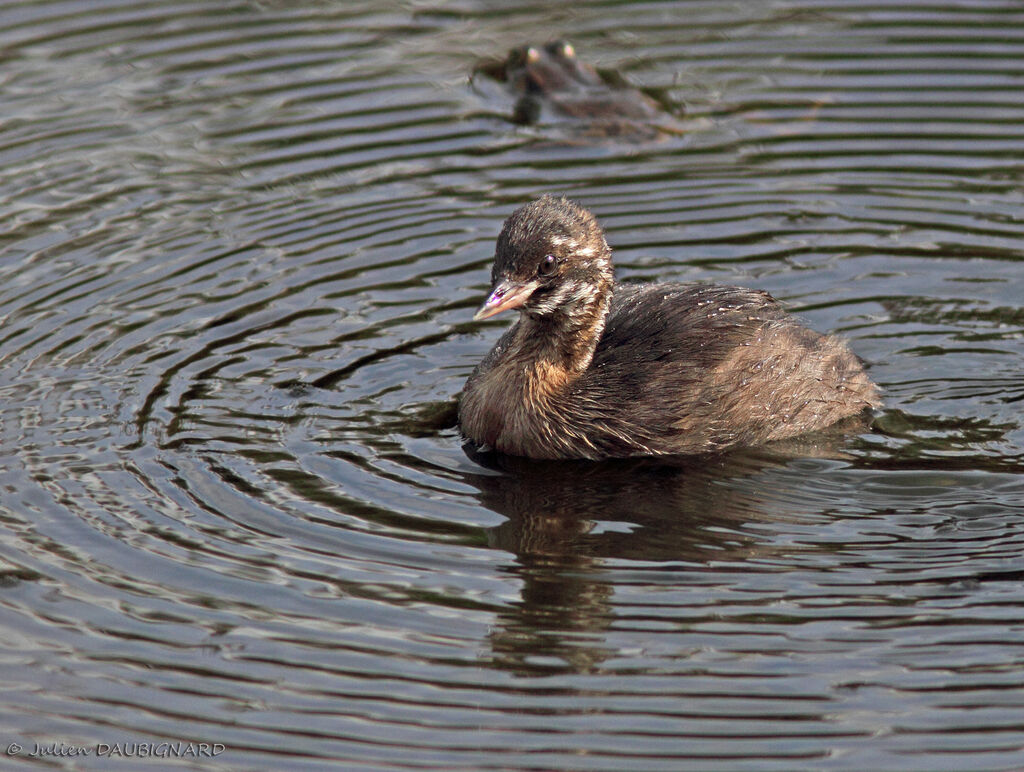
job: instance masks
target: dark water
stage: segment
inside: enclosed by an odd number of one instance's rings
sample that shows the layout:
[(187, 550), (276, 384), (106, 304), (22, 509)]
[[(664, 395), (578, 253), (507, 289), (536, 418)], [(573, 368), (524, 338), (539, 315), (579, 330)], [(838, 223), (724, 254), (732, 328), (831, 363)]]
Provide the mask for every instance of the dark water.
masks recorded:
[[(1024, 237), (1024, 8), (1018, 3), (524, 3), (509, 12), (501, 2), (75, 2), (0, 4), (0, 674), (0, 719), (6, 769), (494, 769), (539, 770), (817, 769), (986, 770), (1024, 767)], [(607, 226), (623, 279), (720, 281), (769, 289), (818, 328), (845, 334), (885, 390), (887, 404), (870, 431), (839, 444), (675, 464), (522, 465), (494, 471), (465, 456), (450, 418), (454, 395), (507, 321), (469, 322), (486, 289), (493, 238), (512, 207), (545, 191), (566, 192), (592, 206)], [(658, 143), (557, 143), (545, 127), (515, 127), (500, 89), (471, 87), (467, 77), (479, 59), (558, 34), (570, 37), (583, 57), (662, 93), (695, 120), (693, 132)], [(217, 743), (216, 757), (161, 758), (137, 743)], [(91, 756), (28, 755), (36, 745), (64, 744)]]

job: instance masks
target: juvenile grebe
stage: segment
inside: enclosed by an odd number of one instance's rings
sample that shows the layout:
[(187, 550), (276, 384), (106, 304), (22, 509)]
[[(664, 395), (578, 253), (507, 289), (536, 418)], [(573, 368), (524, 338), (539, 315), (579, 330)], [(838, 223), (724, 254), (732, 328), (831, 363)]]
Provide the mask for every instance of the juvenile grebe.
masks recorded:
[(842, 340), (812, 331), (794, 319), (766, 292), (727, 286), (689, 284), (615, 285), (610, 250), (596, 218), (582, 206), (566, 199), (545, 196), (518, 209), (507, 219), (497, 241), (491, 293), (474, 319), (486, 319), (504, 310), (517, 309), (520, 315), (466, 382), (459, 408), (460, 429), (470, 441), (506, 454), (540, 459), (599, 458), (709, 452), (740, 445), (754, 445), (819, 430), (880, 404), (879, 391)]

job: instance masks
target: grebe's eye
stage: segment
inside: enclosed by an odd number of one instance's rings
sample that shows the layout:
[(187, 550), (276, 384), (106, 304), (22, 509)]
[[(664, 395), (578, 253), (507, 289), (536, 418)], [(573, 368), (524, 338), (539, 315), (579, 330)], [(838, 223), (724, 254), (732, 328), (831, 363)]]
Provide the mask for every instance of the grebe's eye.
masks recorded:
[(554, 255), (549, 255), (545, 256), (538, 267), (537, 272), (540, 277), (547, 277), (553, 275), (557, 266), (557, 261)]
[(568, 41), (562, 40), (557, 40), (550, 44), (550, 50), (553, 55), (560, 56), (566, 59), (571, 59), (575, 57), (575, 51), (573, 46)]

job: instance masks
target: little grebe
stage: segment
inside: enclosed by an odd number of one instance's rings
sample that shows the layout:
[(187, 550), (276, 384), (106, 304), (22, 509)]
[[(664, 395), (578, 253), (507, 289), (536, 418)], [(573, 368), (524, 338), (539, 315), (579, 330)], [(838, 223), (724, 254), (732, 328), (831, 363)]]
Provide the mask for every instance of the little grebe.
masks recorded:
[(555, 40), (542, 45), (525, 45), (512, 50), (505, 60), (480, 63), (475, 70), (505, 84), (516, 98), (512, 121), (522, 125), (547, 123), (553, 117), (567, 119), (572, 126), (570, 137), (573, 142), (603, 141), (648, 142), (686, 133), (698, 126), (697, 122), (682, 123), (667, 106), (628, 84), (622, 77), (611, 73), (602, 75), (593, 67), (578, 58), (573, 46), (565, 40)]
[(525, 46), (512, 50), (504, 64), (504, 79), (520, 98), (515, 113), (520, 122), (535, 123), (543, 103), (562, 115), (594, 121), (655, 120), (661, 113), (659, 104), (635, 88), (611, 87), (593, 67), (578, 59), (574, 47), (565, 40), (556, 40), (541, 46)]
[(471, 442), (507, 454), (541, 459), (600, 458), (709, 452), (739, 445), (754, 445), (819, 430), (880, 404), (879, 392), (842, 340), (804, 328), (766, 292), (733, 287), (693, 284), (615, 285), (610, 250), (595, 216), (568, 199), (545, 196), (516, 210), (506, 221), (497, 241), (490, 296), (473, 319), (485, 319), (512, 308), (521, 315), (469, 377), (461, 398), (458, 423)]

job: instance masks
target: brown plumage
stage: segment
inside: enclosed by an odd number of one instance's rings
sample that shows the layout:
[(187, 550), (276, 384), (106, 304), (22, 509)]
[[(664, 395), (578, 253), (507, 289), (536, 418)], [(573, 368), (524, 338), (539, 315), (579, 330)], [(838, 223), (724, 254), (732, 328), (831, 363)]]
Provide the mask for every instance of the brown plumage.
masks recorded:
[(615, 457), (710, 452), (738, 445), (755, 445), (821, 429), (880, 404), (878, 391), (842, 340), (809, 330), (787, 314), (768, 293), (734, 287), (693, 284), (615, 285), (612, 274), (611, 253), (599, 224), (590, 212), (570, 200), (546, 196), (515, 211), (506, 222), (497, 243), (490, 296), (475, 318), (486, 318), (506, 309), (518, 309), (521, 318), (507, 331), (468, 379), (460, 402), (459, 421), (463, 434), (475, 444), (513, 455), (542, 459)]

